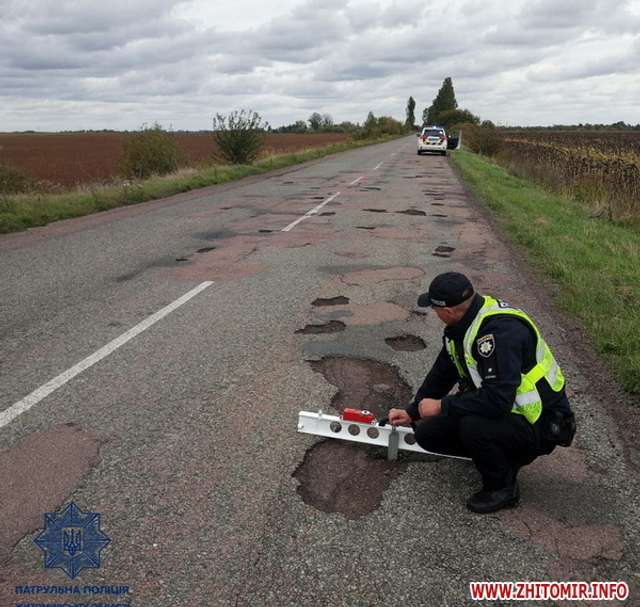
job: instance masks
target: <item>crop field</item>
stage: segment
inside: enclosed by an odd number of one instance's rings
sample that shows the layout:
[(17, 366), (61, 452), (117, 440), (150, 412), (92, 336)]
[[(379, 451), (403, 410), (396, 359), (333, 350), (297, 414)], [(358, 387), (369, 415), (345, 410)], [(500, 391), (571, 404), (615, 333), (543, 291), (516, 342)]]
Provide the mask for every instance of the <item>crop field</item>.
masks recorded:
[(613, 220), (630, 220), (635, 223), (640, 219), (640, 131), (508, 130), (504, 132), (504, 147), (500, 158), (516, 174), (535, 179), (557, 190), (589, 203), (597, 214), (602, 214)]
[[(0, 163), (16, 169), (37, 180), (46, 182), (52, 189), (73, 187), (79, 185), (110, 182), (119, 177), (119, 167), (122, 145), (129, 133), (120, 132), (100, 133), (36, 133), (0, 134)], [(299, 134), (267, 134), (265, 149), (265, 155), (294, 152), (346, 141), (349, 136), (339, 133)], [(210, 161), (215, 150), (211, 133), (174, 133), (175, 137), (186, 158), (187, 166), (198, 166)]]

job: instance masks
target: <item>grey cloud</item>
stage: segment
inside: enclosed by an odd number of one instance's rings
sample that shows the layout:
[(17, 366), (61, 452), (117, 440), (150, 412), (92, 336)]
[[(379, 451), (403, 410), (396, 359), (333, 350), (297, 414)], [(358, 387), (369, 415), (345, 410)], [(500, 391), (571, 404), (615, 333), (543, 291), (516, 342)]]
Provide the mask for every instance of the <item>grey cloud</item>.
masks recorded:
[(638, 65), (636, 52), (631, 51), (617, 53), (586, 60), (582, 58), (558, 65), (542, 65), (531, 68), (528, 73), (528, 80), (542, 82), (552, 81), (553, 82), (589, 78), (634, 72), (640, 76), (640, 69)]
[[(592, 0), (560, 6), (547, 0), (516, 0), (508, 5), (496, 0), (451, 0), (446, 3), (426, 3), (415, 0), (300, 0), (294, 8), (279, 15), (272, 7), (256, 3), (255, 13), (265, 13), (259, 24), (236, 31), (217, 31), (214, 10), (197, 22), (193, 12), (177, 10), (177, 0), (116, 0), (110, 3), (33, 0), (4, 2), (0, 33), (0, 130), (49, 122), (49, 128), (133, 127), (158, 119), (172, 122), (176, 128), (208, 128), (212, 112), (252, 106), (273, 124), (306, 118), (312, 110), (332, 113), (336, 120), (364, 120), (368, 111), (403, 118), (406, 99), (412, 94), (420, 110), (432, 101), (444, 77), (452, 76), (460, 105), (495, 121), (520, 120), (524, 123), (539, 123), (556, 112), (556, 122), (576, 108), (576, 121), (594, 121), (593, 99), (597, 99), (603, 119), (609, 111), (632, 123), (640, 120), (633, 98), (640, 94), (635, 59), (638, 54), (638, 14), (631, 13), (629, 4)], [(177, 13), (192, 21), (176, 19)]]

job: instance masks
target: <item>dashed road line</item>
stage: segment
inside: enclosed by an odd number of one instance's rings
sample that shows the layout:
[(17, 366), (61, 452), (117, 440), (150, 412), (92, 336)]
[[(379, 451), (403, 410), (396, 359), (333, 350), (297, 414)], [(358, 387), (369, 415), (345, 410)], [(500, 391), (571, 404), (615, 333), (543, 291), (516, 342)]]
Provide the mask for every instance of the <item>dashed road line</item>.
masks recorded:
[(363, 176), (361, 176), (355, 179), (347, 185), (351, 186), (355, 185), (365, 177)]
[(379, 162), (372, 170), (374, 171), (380, 168), (380, 167), (383, 163), (383, 161)]
[(294, 221), (280, 231), (286, 232), (294, 228), (297, 224), (301, 222), (305, 219), (317, 213), (320, 209), (340, 195), (341, 192), (337, 192), (331, 196), (315, 207), (306, 213), (301, 217)]
[(5, 426), (59, 388), (81, 373), (109, 355), (117, 349), (159, 321), (213, 284), (213, 281), (205, 281), (173, 302), (147, 318), (101, 348), (69, 369), (65, 371), (0, 413), (0, 428)]

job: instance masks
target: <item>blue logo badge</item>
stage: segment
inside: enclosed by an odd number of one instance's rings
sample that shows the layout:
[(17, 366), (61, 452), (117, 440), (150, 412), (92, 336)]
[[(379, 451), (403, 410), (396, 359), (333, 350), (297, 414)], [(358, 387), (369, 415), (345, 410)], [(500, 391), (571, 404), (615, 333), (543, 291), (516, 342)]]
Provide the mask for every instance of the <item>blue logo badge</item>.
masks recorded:
[(85, 568), (100, 568), (100, 551), (110, 543), (111, 539), (100, 530), (100, 514), (91, 512), (84, 513), (72, 502), (58, 513), (45, 513), (44, 518), (45, 528), (33, 541), (44, 553), (44, 568), (62, 568), (72, 580)]

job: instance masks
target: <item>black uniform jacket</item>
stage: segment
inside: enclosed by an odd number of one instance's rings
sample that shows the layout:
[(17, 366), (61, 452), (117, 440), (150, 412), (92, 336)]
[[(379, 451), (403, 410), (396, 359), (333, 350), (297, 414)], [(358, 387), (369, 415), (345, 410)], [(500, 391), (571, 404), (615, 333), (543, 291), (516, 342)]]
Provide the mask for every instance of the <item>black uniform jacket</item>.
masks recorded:
[[(508, 314), (491, 316), (482, 323), (472, 348), (472, 355), (477, 360), (479, 373), (482, 378), (482, 386), (476, 389), (471, 380), (464, 359), (463, 338), (484, 302), (482, 296), (476, 294), (471, 305), (459, 323), (445, 328), (444, 335), (454, 341), (458, 356), (464, 367), (465, 376), (461, 377), (444, 344), (434, 364), (412, 402), (406, 409), (414, 420), (419, 419), (418, 404), (424, 398), (442, 399), (442, 414), (450, 416), (478, 415), (490, 418), (497, 418), (510, 412), (515, 401), (516, 391), (521, 381), (521, 375), (529, 371), (536, 363), (536, 336), (530, 326), (524, 321)], [(543, 378), (537, 385), (545, 409), (558, 409), (566, 413), (571, 412), (564, 390), (555, 393)], [(447, 395), (457, 382), (460, 389), (457, 394)]]

